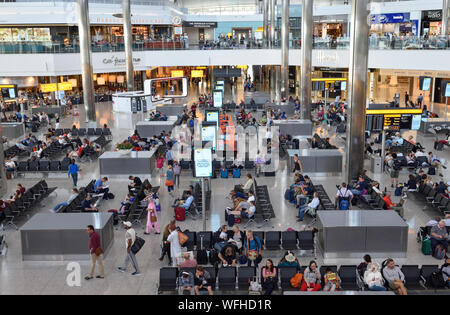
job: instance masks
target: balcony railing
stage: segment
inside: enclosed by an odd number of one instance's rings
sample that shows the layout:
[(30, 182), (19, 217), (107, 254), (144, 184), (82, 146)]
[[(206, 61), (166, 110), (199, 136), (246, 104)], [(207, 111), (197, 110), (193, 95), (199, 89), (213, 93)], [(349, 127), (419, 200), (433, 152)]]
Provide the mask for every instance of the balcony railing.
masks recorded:
[[(222, 50), (245, 49), (267, 49), (261, 40), (242, 41), (227, 39), (221, 39), (216, 41), (208, 41), (195, 45), (191, 45), (183, 40), (166, 40), (133, 42), (133, 51), (172, 50)], [(437, 50), (450, 49), (450, 36), (441, 36), (419, 37), (369, 37), (369, 48), (372, 50)], [(74, 41), (70, 44), (57, 41), (47, 42), (0, 42), (0, 54), (27, 54), (50, 53), (79, 53), (80, 49), (78, 42)], [(350, 41), (348, 37), (343, 37), (335, 39), (314, 38), (313, 49), (349, 49)], [(124, 52), (124, 44), (120, 42), (100, 42), (91, 44), (92, 52)], [(290, 43), (290, 49), (301, 49), (301, 44), (300, 40), (292, 40)], [(280, 50), (281, 44), (280, 40), (272, 43), (271, 48)]]

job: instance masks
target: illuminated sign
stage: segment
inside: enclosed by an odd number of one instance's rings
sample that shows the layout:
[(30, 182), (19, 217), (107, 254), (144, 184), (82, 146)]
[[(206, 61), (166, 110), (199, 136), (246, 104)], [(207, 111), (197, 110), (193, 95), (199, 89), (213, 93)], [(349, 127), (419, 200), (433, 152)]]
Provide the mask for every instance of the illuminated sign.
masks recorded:
[(184, 75), (184, 71), (182, 70), (172, 70), (171, 73), (171, 77), (183, 77)]
[(203, 70), (192, 70), (191, 73), (191, 77), (194, 78), (202, 78), (203, 76)]
[(211, 149), (195, 149), (194, 152), (195, 169), (195, 173), (196, 177), (212, 177), (212, 154)]
[(411, 114), (422, 114), (423, 110), (421, 109), (385, 109), (383, 110), (366, 110), (366, 114), (369, 115), (392, 115)]
[(65, 91), (72, 90), (72, 83), (70, 82), (65, 82), (61, 83), (58, 83), (58, 90), (56, 84), (57, 83), (45, 84), (41, 84), (41, 89), (43, 93), (54, 92), (58, 91), (56, 90)]

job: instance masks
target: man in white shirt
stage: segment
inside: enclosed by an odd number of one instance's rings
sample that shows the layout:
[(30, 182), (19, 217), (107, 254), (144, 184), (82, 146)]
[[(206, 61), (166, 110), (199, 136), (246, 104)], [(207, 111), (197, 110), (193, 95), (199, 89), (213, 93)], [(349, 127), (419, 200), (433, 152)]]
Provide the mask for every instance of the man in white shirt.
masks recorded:
[(250, 202), (255, 201), (255, 197), (253, 192), (249, 190), (248, 197), (247, 201), (243, 201), (239, 203), (239, 204), (236, 208), (237, 211), (241, 212), (241, 211), (249, 208), (250, 206)]
[(342, 183), (341, 187), (338, 190), (336, 194), (335, 200), (337, 205), (340, 205), (341, 200), (343, 200), (344, 199), (349, 201), (349, 205), (350, 205), (353, 198), (353, 193), (348, 188), (346, 183)]
[(136, 239), (136, 234), (135, 230), (130, 226), (132, 226), (131, 222), (127, 222), (129, 221), (123, 223), (126, 231), (125, 238), (126, 243), (127, 255), (124, 263), (124, 267), (118, 267), (118, 270), (122, 272), (126, 272), (126, 270), (130, 262), (131, 262), (134, 268), (135, 268), (135, 272), (132, 273), (132, 275), (139, 275), (140, 273), (137, 261), (135, 255), (131, 250), (131, 248), (134, 243)]
[(320, 200), (317, 192), (314, 192), (313, 199), (309, 204), (302, 206), (300, 206), (298, 218), (297, 222), (302, 222), (305, 213), (309, 213), (310, 215), (314, 216), (320, 204)]

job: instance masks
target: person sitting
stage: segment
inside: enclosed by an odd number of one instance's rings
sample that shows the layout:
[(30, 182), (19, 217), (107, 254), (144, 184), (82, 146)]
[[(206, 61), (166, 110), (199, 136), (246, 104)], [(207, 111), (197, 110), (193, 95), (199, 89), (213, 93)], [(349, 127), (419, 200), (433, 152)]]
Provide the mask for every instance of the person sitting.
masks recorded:
[(367, 193), (368, 185), (366, 181), (364, 180), (363, 176), (359, 175), (357, 183), (353, 186), (355, 187), (350, 191), (354, 194), (352, 195), (358, 196), (362, 195), (364, 192)]
[(108, 177), (104, 177), (97, 180), (94, 185), (94, 192), (98, 195), (103, 195), (103, 199), (108, 200), (109, 198), (109, 188), (106, 184), (107, 180), (108, 182)]
[(231, 211), (227, 210), (228, 214), (236, 215), (240, 215), (242, 219), (243, 218), (251, 219), (253, 218), (256, 211), (255, 203), (254, 201), (250, 201), (248, 209), (243, 209), (240, 211)]
[(78, 195), (79, 193), (78, 189), (74, 188), (72, 189), (72, 193), (70, 196), (67, 200), (67, 201), (62, 202), (58, 204), (52, 209), (49, 211), (55, 213), (62, 207), (68, 206)]
[(291, 251), (287, 251), (284, 256), (280, 261), (278, 265), (278, 268), (285, 267), (296, 267), (298, 271), (299, 269), (300, 271), (300, 264), (298, 260)]
[(371, 291), (386, 291), (386, 289), (384, 286), (384, 280), (379, 269), (379, 265), (376, 263), (371, 263), (367, 265), (367, 269), (364, 273), (364, 283), (369, 287), (367, 288)]
[(363, 276), (366, 270), (368, 265), (372, 262), (371, 257), (370, 255), (366, 254), (363, 258), (363, 262), (362, 262), (358, 265), (357, 269), (360, 275)]
[(187, 252), (183, 254), (184, 261), (179, 264), (179, 266), (180, 270), (190, 268), (196, 268), (197, 266), (197, 260), (195, 259), (191, 259), (191, 254)]
[(246, 195), (253, 185), (253, 181), (252, 176), (251, 174), (247, 174), (247, 180), (245, 184), (240, 186), (241, 190), (242, 191), (232, 191), (232, 195), (233, 199), (237, 198), (246, 199), (247, 197), (247, 195)]
[(408, 191), (416, 191), (417, 189), (417, 183), (416, 179), (414, 175), (410, 174), (409, 177), (409, 179), (405, 186), (406, 186)]
[(444, 251), (444, 255), (447, 253), (448, 249), (448, 241), (449, 235), (446, 228), (446, 224), (445, 220), (440, 220), (438, 224), (432, 227), (430, 232), (431, 238), (431, 250), (434, 255), (437, 246), (439, 245), (441, 246), (443, 251)]
[(327, 267), (325, 272), (324, 279), (324, 285), (323, 290), (326, 291), (330, 291), (332, 292), (337, 291), (340, 285), (341, 280), (338, 274), (332, 271), (330, 267)]
[(219, 235), (217, 239), (218, 240), (215, 240), (214, 248), (219, 252), (221, 251), (223, 247), (227, 244), (228, 240), (228, 226), (226, 225), (222, 225), (224, 226), (221, 226)]
[(308, 192), (307, 192), (305, 183), (303, 181), (299, 186), (297, 181), (296, 184), (294, 186), (294, 195), (296, 202), (297, 207), (299, 207), (299, 208), (305, 204), (307, 202), (308, 198)]
[(207, 291), (209, 295), (213, 295), (213, 292), (211, 282), (211, 277), (208, 271), (204, 270), (205, 269), (201, 266), (197, 266), (195, 274), (194, 283), (194, 287), (195, 293), (196, 295), (200, 295), (200, 291)]
[(178, 202), (178, 206), (181, 207), (185, 208), (185, 209), (187, 212), (190, 208), (194, 200), (194, 197), (193, 197), (191, 192), (189, 191), (187, 191), (186, 194), (186, 200), (179, 200)]
[(236, 208), (236, 211), (241, 211), (249, 208), (250, 207), (250, 203), (255, 201), (255, 197), (253, 192), (249, 190), (248, 197), (247, 201), (241, 201)]
[(193, 296), (195, 292), (194, 287), (194, 277), (191, 273), (187, 271), (183, 271), (180, 275), (178, 281), (178, 291), (179, 295), (183, 295), (185, 291), (191, 292), (189, 293)]
[(266, 264), (262, 269), (262, 288), (265, 290), (264, 295), (271, 295), (272, 292), (275, 287), (277, 279), (277, 269), (274, 265), (272, 260), (271, 259), (267, 259)]
[(390, 288), (395, 291), (400, 295), (407, 295), (407, 291), (405, 285), (404, 286), (405, 278), (405, 277), (403, 273), (398, 266), (396, 266), (393, 259), (389, 258), (387, 261), (387, 265), (386, 266), (383, 270), (383, 275), (386, 280), (387, 281)]
[(302, 206), (300, 206), (298, 218), (297, 222), (302, 222), (305, 213), (309, 213), (311, 216), (315, 216), (316, 211), (318, 208), (320, 204), (320, 201), (319, 196), (317, 192), (314, 192), (313, 199), (309, 204)]
[(129, 194), (127, 194), (126, 199), (121, 202), (120, 213), (123, 214), (127, 213), (133, 202), (135, 198), (133, 195)]
[(8, 159), (5, 161), (6, 175), (9, 179), (12, 175), (10, 174), (14, 174), (17, 168), (17, 166), (14, 161), (10, 160), (12, 159)]
[(141, 187), (142, 183), (141, 179), (139, 177), (133, 176), (129, 176), (129, 180), (131, 181), (128, 186), (128, 191), (131, 193), (135, 193), (137, 188)]
[(389, 192), (387, 192), (383, 194), (383, 199), (385, 203), (386, 207), (387, 210), (391, 210), (393, 207), (397, 207), (399, 205), (397, 204), (392, 202), (391, 197), (391, 193)]
[(303, 279), (304, 280), (301, 286), (300, 290), (303, 291), (319, 291), (321, 288), (321, 276), (318, 269), (317, 264), (314, 260), (309, 263), (309, 266), (305, 269)]
[(341, 202), (344, 200), (348, 201), (348, 209), (350, 208), (351, 202), (353, 198), (353, 193), (348, 188), (346, 183), (342, 183), (338, 190), (336, 194), (335, 201), (336, 199), (336, 204), (338, 207), (338, 208), (342, 210), (341, 207)]
[(442, 272), (443, 278), (446, 284), (447, 288), (449, 288), (450, 290), (450, 258), (448, 257), (446, 257), (444, 265), (443, 265), (441, 270)]
[(98, 212), (98, 209), (94, 207), (91, 203), (91, 199), (92, 199), (90, 194), (89, 193), (85, 196), (87, 197), (82, 201), (81, 206), (81, 212)]
[(237, 250), (235, 246), (231, 244), (226, 244), (222, 249), (220, 253), (218, 253), (218, 257), (219, 259), (222, 263), (223, 267), (231, 266), (235, 267), (237, 262), (236, 255)]

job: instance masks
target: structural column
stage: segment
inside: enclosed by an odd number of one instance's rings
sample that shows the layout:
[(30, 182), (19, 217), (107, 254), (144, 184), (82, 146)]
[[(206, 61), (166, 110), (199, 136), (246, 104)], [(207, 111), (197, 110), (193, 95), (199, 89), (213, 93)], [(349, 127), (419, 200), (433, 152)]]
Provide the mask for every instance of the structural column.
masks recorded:
[(302, 17), (301, 40), (301, 52), (302, 56), (301, 71), (300, 96), (301, 104), (301, 119), (311, 120), (311, 100), (312, 84), (311, 80), (312, 72), (312, 58), (313, 36), (313, 0), (302, 0)]
[(281, 56), (282, 60), (281, 61), (281, 97), (289, 98), (289, 6), (290, 0), (282, 0), (282, 10), (281, 33), (282, 47)]
[(269, 7), (269, 1), (271, 0), (263, 0), (263, 45), (264, 47), (268, 47), (268, 33), (269, 27), (268, 23), (269, 19), (269, 11), (268, 13)]
[[(0, 167), (0, 180), (1, 178), (0, 185), (0, 197), (2, 198), (6, 195), (7, 191), (7, 181), (5, 167)], [(0, 162), (2, 166), (4, 165), (4, 150), (3, 137), (2, 128), (0, 125)]]
[(365, 114), (367, 98), (366, 97), (367, 92), (369, 31), (368, 16), (369, 12), (368, 8), (369, 0), (352, 1), (350, 49), (349, 86), (349, 97), (347, 115), (347, 141), (345, 167), (345, 174), (347, 182), (351, 182), (364, 168), (365, 132), (366, 117)]
[(86, 118), (86, 122), (95, 122), (96, 118), (94, 92), (94, 87), (92, 75), (93, 72), (91, 58), (91, 45), (90, 26), (89, 17), (88, 0), (77, 0), (78, 26), (79, 30), (80, 52), (81, 65), (82, 75), (83, 95)]
[(269, 47), (271, 48), (275, 47), (276, 43), (275, 42), (275, 34), (276, 14), (276, 0), (269, 0), (270, 2), (270, 11), (269, 9), (270, 14), (269, 18), (270, 20), (269, 39)]
[(449, 35), (449, 12), (450, 6), (449, 8), (450, 2), (450, 0), (443, 0), (442, 19), (442, 23), (441, 28), (442, 26), (441, 33), (443, 35)]
[(132, 48), (132, 36), (131, 17), (131, 13), (130, 0), (122, 0), (123, 25), (124, 31), (125, 54), (126, 60), (126, 71), (127, 91), (133, 91), (134, 89), (133, 63)]

